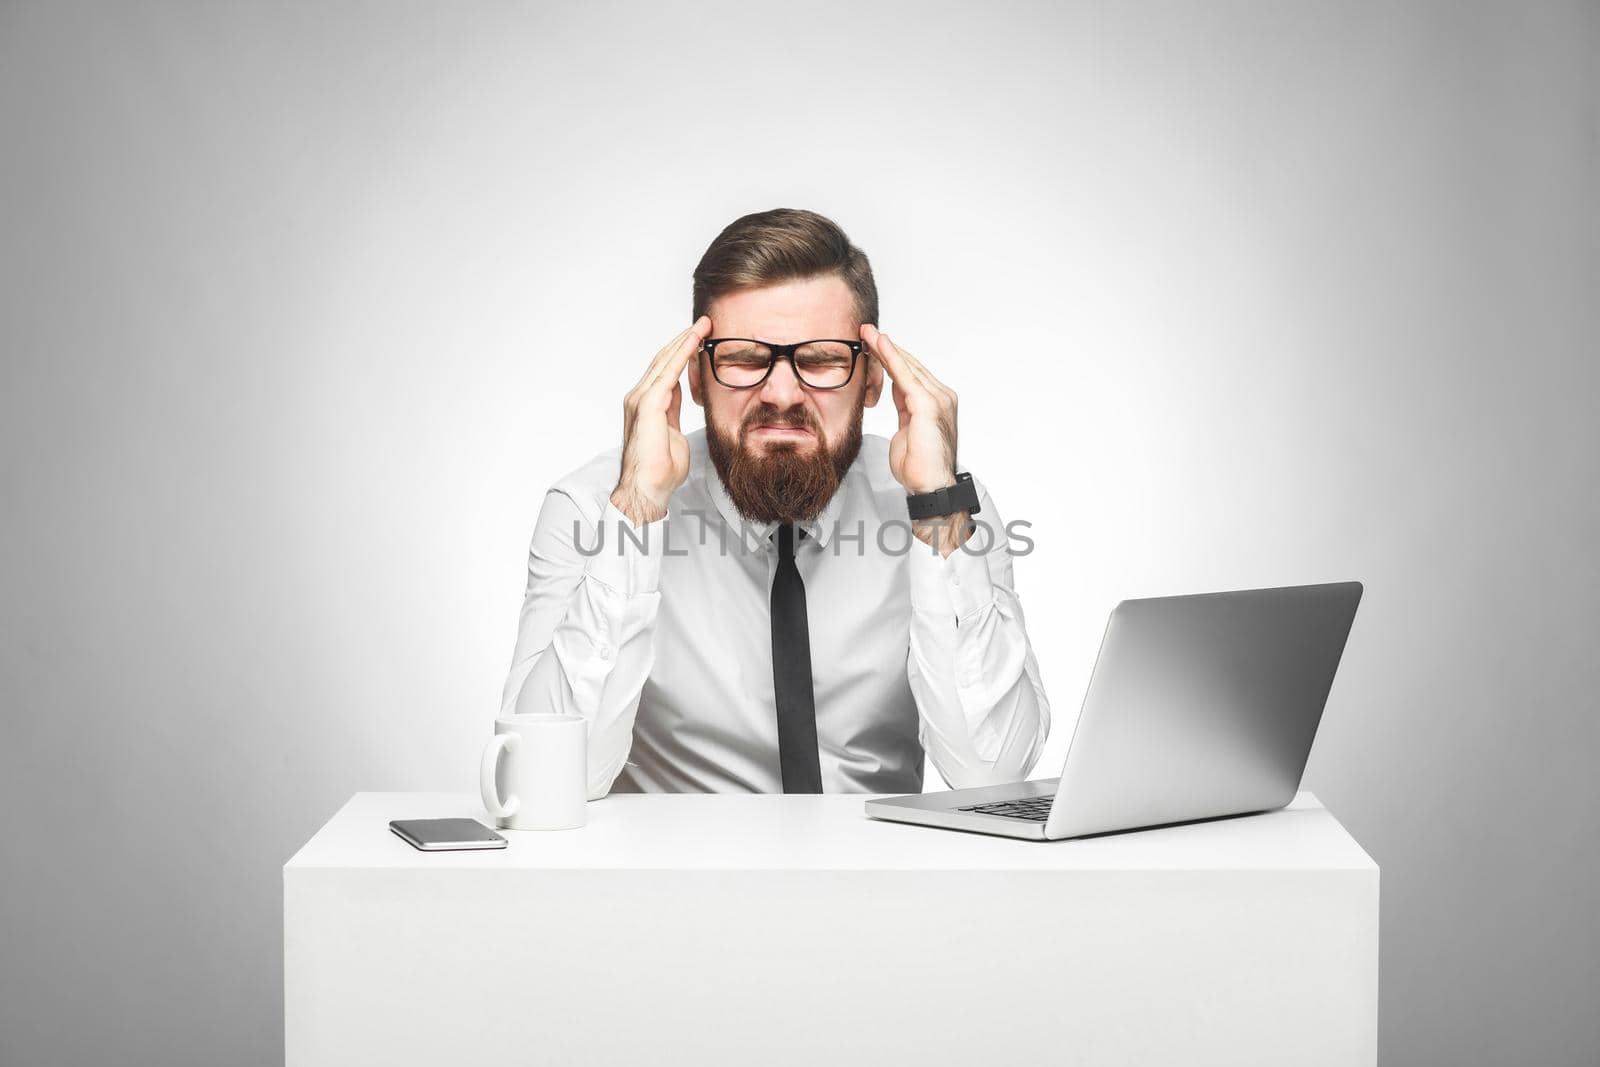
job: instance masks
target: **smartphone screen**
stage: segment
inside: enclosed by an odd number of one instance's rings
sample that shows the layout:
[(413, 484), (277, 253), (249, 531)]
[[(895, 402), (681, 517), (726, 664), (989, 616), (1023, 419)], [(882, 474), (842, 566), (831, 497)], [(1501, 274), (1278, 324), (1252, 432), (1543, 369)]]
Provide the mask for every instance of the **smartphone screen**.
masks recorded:
[(389, 823), (391, 830), (420, 850), (447, 850), (504, 848), (507, 844), (505, 838), (474, 820), (465, 818), (445, 818), (418, 820), (396, 820)]

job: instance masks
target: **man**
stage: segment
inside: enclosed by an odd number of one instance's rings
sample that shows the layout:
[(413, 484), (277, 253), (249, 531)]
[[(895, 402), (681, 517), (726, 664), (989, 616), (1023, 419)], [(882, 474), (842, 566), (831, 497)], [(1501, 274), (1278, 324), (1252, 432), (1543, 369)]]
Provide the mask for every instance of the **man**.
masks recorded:
[[(956, 395), (877, 328), (877, 294), (868, 260), (833, 222), (813, 212), (779, 209), (738, 218), (711, 243), (694, 273), (694, 322), (658, 352), (624, 402), (623, 443), (562, 479), (547, 494), (532, 537), (528, 582), (502, 713), (563, 711), (589, 720), (589, 799), (614, 791), (921, 792), (925, 751), (951, 788), (1024, 780), (1049, 731), (1049, 710), (1012, 582), (1009, 539), (989, 497), (956, 463)], [(900, 422), (892, 441), (862, 433), (863, 409), (879, 399), (887, 373)], [(684, 371), (693, 401), (705, 409), (705, 429), (685, 435), (679, 425)]]

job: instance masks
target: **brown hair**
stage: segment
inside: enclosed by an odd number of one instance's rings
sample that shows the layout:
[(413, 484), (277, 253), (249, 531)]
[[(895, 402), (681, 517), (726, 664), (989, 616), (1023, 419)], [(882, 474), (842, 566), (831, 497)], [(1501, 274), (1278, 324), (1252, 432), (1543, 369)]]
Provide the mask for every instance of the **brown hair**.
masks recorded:
[(710, 244), (693, 273), (693, 314), (697, 320), (717, 297), (736, 291), (830, 274), (839, 275), (853, 294), (856, 314), (862, 324), (878, 322), (878, 296), (869, 261), (835, 222), (817, 213), (800, 209), (778, 208), (741, 217), (727, 226)]

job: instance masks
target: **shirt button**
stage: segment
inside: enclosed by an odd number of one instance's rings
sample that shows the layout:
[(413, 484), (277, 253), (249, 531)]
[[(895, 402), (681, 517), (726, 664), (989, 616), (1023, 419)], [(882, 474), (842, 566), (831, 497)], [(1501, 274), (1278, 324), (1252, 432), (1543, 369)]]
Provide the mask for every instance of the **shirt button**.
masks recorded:
[(600, 644), (597, 650), (599, 655), (602, 660), (608, 661), (612, 658), (613, 648), (608, 644)]

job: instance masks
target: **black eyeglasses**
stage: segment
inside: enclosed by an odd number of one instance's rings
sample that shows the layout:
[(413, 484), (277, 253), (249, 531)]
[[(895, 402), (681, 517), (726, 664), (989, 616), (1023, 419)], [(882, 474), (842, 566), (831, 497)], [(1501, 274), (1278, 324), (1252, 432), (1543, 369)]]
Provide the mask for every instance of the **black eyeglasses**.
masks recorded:
[(723, 386), (734, 389), (750, 389), (765, 383), (778, 359), (788, 359), (797, 378), (809, 388), (820, 390), (840, 389), (852, 379), (854, 367), (863, 349), (863, 342), (831, 339), (810, 340), (787, 345), (776, 345), (747, 338), (709, 338), (701, 343), (701, 350), (707, 353), (715, 380)]

